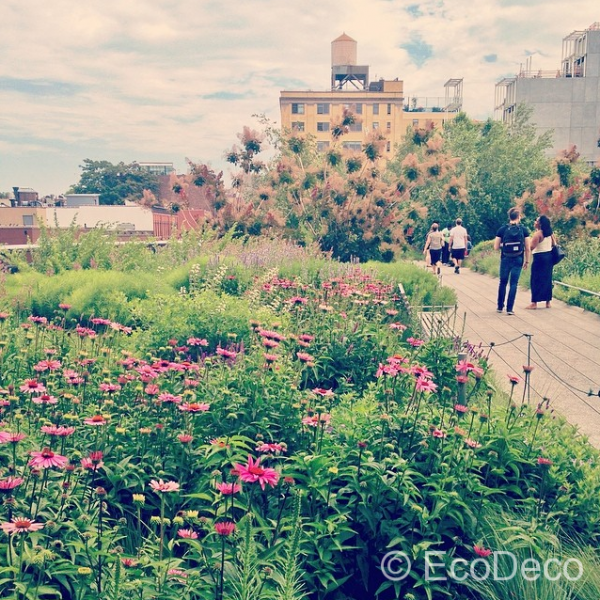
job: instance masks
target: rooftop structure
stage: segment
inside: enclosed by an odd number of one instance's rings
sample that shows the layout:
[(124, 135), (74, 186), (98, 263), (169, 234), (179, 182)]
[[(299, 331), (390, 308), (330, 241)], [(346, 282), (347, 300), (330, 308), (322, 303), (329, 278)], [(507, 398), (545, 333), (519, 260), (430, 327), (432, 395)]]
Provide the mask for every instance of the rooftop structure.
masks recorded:
[(553, 131), (553, 145), (548, 154), (553, 155), (574, 145), (584, 160), (593, 165), (600, 158), (600, 23), (596, 22), (586, 29), (572, 32), (563, 39), (561, 65), (555, 70), (534, 70), (530, 58), (515, 77), (504, 78), (495, 85), (495, 118), (508, 123), (513, 122), (516, 108), (520, 104), (527, 104), (533, 108), (532, 120), (539, 134), (549, 131)]
[(345, 110), (349, 110), (359, 117), (360, 121), (352, 125), (349, 132), (343, 136), (342, 144), (349, 149), (360, 150), (368, 134), (374, 130), (380, 130), (387, 139), (385, 158), (391, 158), (395, 144), (400, 142), (410, 127), (423, 127), (429, 121), (440, 127), (446, 119), (451, 119), (462, 109), (462, 79), (449, 79), (445, 85), (445, 96), (436, 98), (428, 98), (406, 95), (403, 81), (398, 78), (369, 81), (369, 66), (358, 64), (357, 42), (345, 33), (331, 42), (331, 89), (320, 91), (281, 91), (280, 96), (281, 124), (284, 129), (299, 131), (313, 135), (317, 141), (317, 149), (325, 152), (331, 141), (331, 123), (339, 119)]

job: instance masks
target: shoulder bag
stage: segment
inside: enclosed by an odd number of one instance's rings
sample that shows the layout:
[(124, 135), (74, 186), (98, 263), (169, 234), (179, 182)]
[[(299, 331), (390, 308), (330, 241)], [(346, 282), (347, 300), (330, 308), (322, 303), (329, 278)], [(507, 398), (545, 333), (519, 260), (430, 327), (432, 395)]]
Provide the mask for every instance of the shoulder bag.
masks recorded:
[(554, 235), (552, 235), (552, 249), (551, 251), (552, 255), (552, 259), (553, 265), (556, 265), (565, 258), (566, 254), (564, 250), (561, 247), (556, 241)]

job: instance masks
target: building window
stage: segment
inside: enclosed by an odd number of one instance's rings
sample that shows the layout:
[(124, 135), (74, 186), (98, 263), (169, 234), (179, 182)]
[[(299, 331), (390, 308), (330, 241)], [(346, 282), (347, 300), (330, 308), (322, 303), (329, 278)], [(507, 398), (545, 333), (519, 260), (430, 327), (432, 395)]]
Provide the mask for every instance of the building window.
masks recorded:
[(320, 152), (326, 152), (329, 148), (329, 141), (318, 141), (317, 144), (317, 151)]
[(362, 103), (358, 103), (355, 105), (356, 109), (356, 114), (362, 114), (363, 112), (363, 107)]
[(28, 227), (33, 227), (34, 223), (34, 219), (33, 215), (23, 215), (23, 226)]
[(305, 105), (302, 103), (292, 103), (292, 114), (304, 114), (305, 112)]
[(393, 104), (389, 103), (387, 105), (387, 114), (390, 115), (391, 115), (392, 109), (392, 105)]
[(326, 132), (330, 131), (330, 123), (328, 122), (317, 122), (317, 131), (322, 132)]
[(372, 125), (373, 130), (375, 130), (379, 129), (379, 122), (373, 122)]
[(387, 122), (386, 124), (386, 128), (389, 132), (391, 129), (391, 122)]
[(317, 114), (329, 114), (330, 112), (330, 107), (329, 103), (317, 103)]
[(412, 122), (413, 126), (418, 126), (419, 124), (419, 120), (417, 119), (413, 119)]
[(362, 143), (360, 142), (343, 142), (342, 147), (348, 150), (355, 151), (359, 151), (359, 153), (362, 149)]
[(354, 123), (349, 126), (349, 131), (352, 132), (361, 132), (362, 130), (362, 123), (360, 122), (356, 123)]
[(374, 104), (373, 107), (373, 115), (379, 115), (379, 104)]
[(391, 143), (389, 140), (386, 144), (386, 151), (389, 152), (391, 151)]
[(305, 126), (304, 122), (291, 122), (292, 130), (300, 132), (304, 132), (305, 130)]

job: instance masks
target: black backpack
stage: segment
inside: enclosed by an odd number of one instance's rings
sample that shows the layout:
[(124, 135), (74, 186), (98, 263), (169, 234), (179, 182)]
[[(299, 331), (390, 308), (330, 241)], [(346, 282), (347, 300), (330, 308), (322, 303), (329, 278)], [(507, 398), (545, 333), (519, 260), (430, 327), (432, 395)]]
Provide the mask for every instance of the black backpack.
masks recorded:
[(502, 255), (508, 257), (513, 257), (520, 256), (524, 253), (525, 245), (525, 240), (522, 226), (519, 224), (509, 224), (505, 230), (502, 239)]

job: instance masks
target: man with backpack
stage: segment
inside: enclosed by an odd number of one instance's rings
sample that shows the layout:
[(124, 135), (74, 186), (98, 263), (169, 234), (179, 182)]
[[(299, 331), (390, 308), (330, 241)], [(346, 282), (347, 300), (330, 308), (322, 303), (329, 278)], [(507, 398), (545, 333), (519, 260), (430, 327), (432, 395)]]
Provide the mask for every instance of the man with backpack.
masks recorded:
[[(506, 299), (506, 310), (508, 315), (514, 315), (514, 306), (521, 269), (528, 267), (530, 256), (530, 239), (528, 230), (520, 223), (521, 217), (519, 208), (511, 208), (508, 213), (509, 223), (498, 230), (494, 243), (494, 250), (501, 250), (500, 275), (497, 304), (497, 312), (502, 313)], [(508, 299), (506, 293), (507, 284), (509, 284)]]

